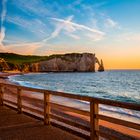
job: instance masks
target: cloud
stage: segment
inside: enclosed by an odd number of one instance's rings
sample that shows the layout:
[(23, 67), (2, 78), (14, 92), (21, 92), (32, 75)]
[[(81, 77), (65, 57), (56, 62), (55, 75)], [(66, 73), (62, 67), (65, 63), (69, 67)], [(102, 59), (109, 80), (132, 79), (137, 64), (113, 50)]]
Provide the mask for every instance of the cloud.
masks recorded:
[[(39, 42), (32, 42), (22, 43), (18, 43), (7, 45), (5, 46), (6, 50), (2, 52), (13, 52), (18, 54), (29, 55), (45, 55), (57, 53), (61, 52), (63, 50), (56, 50), (55, 45), (54, 45), (47, 43), (46, 45), (46, 43), (42, 41), (37, 41)], [(59, 47), (60, 49), (60, 46)]]
[(131, 33), (125, 33), (118, 36), (118, 40), (122, 40), (125, 41), (123, 40), (128, 41), (140, 41), (140, 33), (135, 33), (129, 32)]
[[(13, 5), (17, 7), (19, 9), (25, 13), (30, 16), (35, 15), (39, 17), (44, 17), (57, 15), (57, 12), (53, 9), (53, 5), (51, 3), (49, 6), (48, 2), (44, 2), (43, 0), (20, 0), (20, 2), (14, 1), (12, 1)], [(47, 4), (47, 9), (46, 7)]]
[[(75, 32), (79, 30), (82, 31), (90, 32), (87, 34), (89, 34), (91, 38), (92, 35), (92, 40), (94, 37), (94, 40), (100, 40), (105, 34), (105, 33), (96, 29), (93, 29), (87, 26), (80, 24), (79, 24), (72, 22), (73, 16), (69, 16), (67, 19), (51, 18), (51, 20), (55, 21), (56, 27), (55, 29), (50, 36), (50, 37), (47, 38), (43, 40), (44, 42), (54, 38), (58, 36), (63, 30), (66, 35), (71, 37), (75, 39), (80, 39), (80, 36), (76, 35)], [(85, 34), (86, 36), (86, 33)]]
[(4, 26), (4, 23), (6, 15), (7, 10), (6, 7), (6, 0), (3, 0), (2, 3), (2, 10), (1, 17), (1, 21), (0, 30), (1, 28), (0, 33), (0, 46), (2, 47), (3, 46), (2, 43), (5, 37), (5, 30), (6, 30)]
[(45, 42), (54, 38), (58, 36), (60, 32), (63, 27), (63, 25), (59, 26), (53, 31), (49, 37), (43, 40), (43, 42)]
[[(7, 50), (7, 51), (12, 52), (21, 53), (23, 52), (25, 54), (32, 54), (36, 52), (36, 50), (44, 46), (48, 40), (52, 39), (57, 37), (63, 29), (68, 32), (72, 32), (76, 30), (74, 28), (69, 26), (69, 28), (66, 26), (65, 28), (65, 23), (60, 23), (62, 24), (57, 24), (57, 25), (54, 31), (52, 32), (50, 36), (45, 39), (42, 40), (37, 42), (33, 42), (21, 43), (17, 43), (9, 45), (7, 45), (5, 46)], [(30, 24), (29, 22), (26, 22), (26, 20), (24, 20), (18, 17), (13, 18), (15, 19), (8, 17), (7, 21), (8, 19), (8, 21), (20, 26), (21, 26), (25, 28), (27, 27), (28, 28)], [(76, 39), (79, 39), (79, 37), (71, 33), (69, 34), (65, 33), (69, 36)], [(72, 20), (73, 16), (71, 16), (67, 18), (67, 22), (68, 22)]]
[(3, 44), (0, 44), (0, 52), (6, 52), (7, 51)]
[(30, 55), (35, 54), (36, 50), (40, 48), (41, 46), (42, 48), (42, 43), (40, 42), (33, 42), (29, 43), (21, 43), (17, 44), (5, 45), (6, 50), (4, 51), (8, 52), (12, 52), (20, 54), (26, 54)]
[(3, 39), (4, 41), (5, 35), (5, 28), (3, 27), (1, 28), (0, 37), (0, 44), (2, 44)]
[(79, 40), (80, 38), (80, 37), (74, 34), (67, 33), (69, 34), (66, 34), (74, 39)]
[(94, 41), (98, 41), (102, 39), (104, 39), (102, 38), (105, 37), (100, 34), (93, 34), (87, 33), (86, 35), (90, 40)]
[(98, 8), (99, 8), (107, 4), (109, 2), (105, 1), (102, 1), (104, 2), (99, 2), (93, 5), (93, 7)]
[[(55, 26), (55, 27), (54, 31), (50, 34), (50, 36), (40, 41), (36, 42), (18, 43), (13, 44), (13, 43), (10, 45), (5, 45), (5, 49), (6, 47), (7, 51), (12, 52), (27, 54), (33, 54), (40, 48), (41, 48), (46, 45), (46, 42), (59, 36), (62, 31), (64, 34), (77, 40), (81, 38), (81, 36), (76, 34), (78, 30), (79, 31), (82, 31), (85, 37), (87, 37), (91, 40), (96, 41), (101, 40), (105, 34), (105, 33), (99, 30), (91, 28), (87, 26), (80, 24), (79, 24), (72, 22), (73, 16), (69, 16), (68, 18), (64, 19), (54, 18), (50, 18), (53, 22)], [(15, 18), (8, 17), (7, 19), (8, 21), (13, 23), (21, 27), (28, 29), (28, 28), (33, 32), (38, 33), (39, 28), (36, 29), (36, 25), (34, 23), (36, 22), (43, 26), (40, 26), (44, 28), (42, 28), (43, 30), (46, 26), (44, 23), (39, 20), (36, 19), (32, 21), (28, 21), (19, 17), (15, 17)], [(35, 26), (31, 26), (34, 25), (35, 25)], [(32, 28), (29, 28), (30, 27)]]
[(105, 27), (110, 28), (114, 28), (118, 27), (118, 23), (111, 19), (112, 18), (107, 18), (105, 21)]
[(40, 37), (43, 37), (47, 35), (47, 30), (48, 28), (46, 24), (40, 20), (39, 19), (35, 19), (29, 20), (19, 16), (15, 16), (13, 17), (7, 16), (7, 19), (5, 19), (9, 22), (19, 26), (19, 27), (23, 28), (28, 31), (31, 32)]
[[(49, 44), (46, 44), (42, 39), (41, 41), (31, 42), (15, 43), (17, 42), (13, 41), (14, 43), (8, 45), (2, 46), (1, 47), (0, 51), (5, 52), (12, 52), (20, 54), (26, 54), (31, 55), (36, 54), (37, 50), (45, 46), (53, 46)], [(9, 40), (6, 40), (6, 42), (9, 42)], [(43, 53), (45, 54), (44, 50)]]
[(69, 29), (81, 30), (85, 30), (95, 33), (104, 35), (105, 33), (101, 31), (94, 29), (91, 28), (87, 26), (80, 24), (75, 23), (67, 20), (55, 18), (51, 18), (51, 19), (61, 23), (64, 23), (65, 27), (67, 27)]
[(1, 26), (3, 26), (3, 22), (4, 22), (7, 10), (6, 8), (6, 4), (7, 0), (3, 0), (2, 3), (2, 7), (1, 20)]
[[(55, 30), (51, 33), (50, 37), (47, 38), (42, 41), (45, 42), (58, 36), (62, 30), (65, 30), (69, 32), (73, 32), (71, 30), (72, 28), (74, 30), (71, 26), (71, 28), (70, 30), (70, 26), (69, 28), (66, 27), (66, 23), (59, 23), (61, 24), (57, 24)], [(68, 22), (72, 20), (73, 16), (70, 16), (64, 21)], [(51, 17), (51, 19), (52, 19), (52, 18)]]

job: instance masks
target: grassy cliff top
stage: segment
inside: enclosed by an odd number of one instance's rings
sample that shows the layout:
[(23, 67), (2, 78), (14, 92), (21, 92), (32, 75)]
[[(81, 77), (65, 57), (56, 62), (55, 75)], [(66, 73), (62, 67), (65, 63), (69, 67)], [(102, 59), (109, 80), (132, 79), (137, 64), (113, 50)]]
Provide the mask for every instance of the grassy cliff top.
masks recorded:
[(56, 54), (48, 56), (44, 56), (28, 55), (22, 55), (11, 53), (0, 53), (0, 58), (2, 58), (9, 63), (16, 64), (20, 64), (31, 63), (43, 61), (48, 60), (55, 58), (60, 58), (65, 60), (66, 59), (69, 57), (80, 57), (83, 55), (79, 53), (62, 54)]
[(13, 64), (17, 64), (30, 63), (36, 62), (40, 61), (45, 60), (49, 57), (47, 56), (42, 56), (28, 55), (22, 55), (11, 53), (0, 53), (0, 58), (2, 58), (6, 61)]

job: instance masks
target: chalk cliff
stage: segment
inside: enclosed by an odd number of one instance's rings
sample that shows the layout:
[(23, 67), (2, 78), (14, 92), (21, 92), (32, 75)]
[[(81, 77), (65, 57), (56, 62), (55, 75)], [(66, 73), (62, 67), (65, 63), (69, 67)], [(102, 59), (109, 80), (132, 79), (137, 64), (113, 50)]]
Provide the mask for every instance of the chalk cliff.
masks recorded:
[[(87, 53), (80, 54), (74, 53), (71, 54), (57, 55), (56, 56), (49, 59), (49, 60), (37, 62), (38, 63), (32, 63), (30, 66), (30, 71), (35, 72), (95, 72), (95, 64), (97, 61), (97, 57), (96, 59), (95, 54)], [(100, 64), (99, 62), (99, 67), (101, 68)]]
[(95, 66), (96, 62), (98, 66), (98, 71), (104, 71), (103, 60), (99, 61), (95, 54), (89, 53), (85, 53), (79, 54), (81, 53), (62, 54), (57, 55), (43, 56), (34, 56), (22, 55), (10, 53), (0, 53), (0, 71), (11, 70), (16, 70), (24, 72), (94, 72), (95, 70)]

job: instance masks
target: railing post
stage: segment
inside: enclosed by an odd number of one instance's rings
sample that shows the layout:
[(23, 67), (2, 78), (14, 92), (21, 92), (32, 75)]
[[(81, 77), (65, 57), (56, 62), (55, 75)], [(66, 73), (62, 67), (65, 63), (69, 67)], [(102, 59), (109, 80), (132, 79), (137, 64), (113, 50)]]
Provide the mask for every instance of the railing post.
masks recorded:
[(50, 125), (50, 94), (46, 92), (44, 92), (44, 124), (46, 125)]
[(21, 112), (22, 114), (22, 107), (21, 94), (21, 88), (17, 88), (17, 107), (19, 115)]
[(90, 140), (99, 140), (99, 137), (96, 133), (96, 131), (99, 131), (99, 125), (97, 117), (96, 119), (96, 114), (98, 114), (99, 110), (98, 103), (94, 103), (92, 100), (90, 103), (90, 130), (91, 128), (90, 133)]
[(4, 90), (3, 92), (4, 89), (2, 85), (0, 85), (0, 105), (3, 106), (3, 96)]

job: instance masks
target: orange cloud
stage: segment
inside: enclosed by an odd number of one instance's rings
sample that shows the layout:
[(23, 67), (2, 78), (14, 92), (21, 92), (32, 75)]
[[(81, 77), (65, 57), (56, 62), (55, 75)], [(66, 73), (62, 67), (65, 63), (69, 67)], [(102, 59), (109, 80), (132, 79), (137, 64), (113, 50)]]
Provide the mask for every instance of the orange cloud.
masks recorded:
[(42, 47), (43, 46), (39, 43), (22, 43), (24, 44), (20, 43), (22, 44), (17, 44), (9, 45), (5, 46), (7, 52), (12, 52), (20, 54), (31, 55), (35, 53), (38, 48)]

